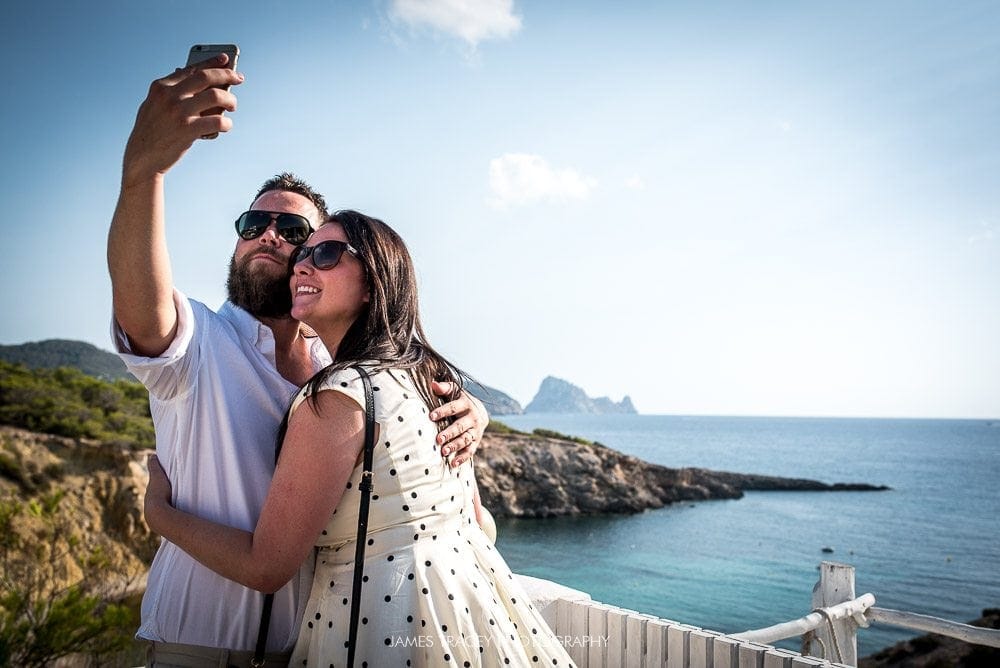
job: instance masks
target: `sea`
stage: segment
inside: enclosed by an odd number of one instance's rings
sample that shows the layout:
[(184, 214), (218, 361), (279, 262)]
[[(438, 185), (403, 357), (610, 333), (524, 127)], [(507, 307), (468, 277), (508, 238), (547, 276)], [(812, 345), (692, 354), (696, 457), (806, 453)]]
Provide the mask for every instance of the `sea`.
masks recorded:
[[(498, 418), (513, 428), (526, 431), (541, 427), (586, 438), (655, 464), (816, 479), (826, 482), (861, 482), (891, 486), (890, 492), (749, 492), (741, 499), (677, 504), (638, 514), (528, 520), (499, 519), (497, 546), (514, 571), (550, 580), (589, 593), (594, 600), (727, 634), (764, 627), (808, 614), (820, 562), (828, 559), (856, 567), (856, 594), (873, 593), (879, 606), (968, 622), (980, 616), (983, 609), (1000, 607), (1000, 420), (869, 419), (529, 414)], [(918, 634), (875, 624), (858, 632), (860, 657)], [(778, 645), (799, 650), (797, 638)]]

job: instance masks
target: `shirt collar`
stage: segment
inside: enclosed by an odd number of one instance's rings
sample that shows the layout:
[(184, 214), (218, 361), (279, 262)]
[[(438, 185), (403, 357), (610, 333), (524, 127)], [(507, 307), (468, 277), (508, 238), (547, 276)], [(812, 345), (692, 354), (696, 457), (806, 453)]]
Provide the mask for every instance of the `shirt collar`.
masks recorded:
[(253, 343), (256, 347), (260, 348), (263, 342), (270, 339), (273, 351), (273, 334), (269, 328), (247, 311), (227, 300), (218, 311), (218, 315), (230, 322), (235, 328), (242, 338)]

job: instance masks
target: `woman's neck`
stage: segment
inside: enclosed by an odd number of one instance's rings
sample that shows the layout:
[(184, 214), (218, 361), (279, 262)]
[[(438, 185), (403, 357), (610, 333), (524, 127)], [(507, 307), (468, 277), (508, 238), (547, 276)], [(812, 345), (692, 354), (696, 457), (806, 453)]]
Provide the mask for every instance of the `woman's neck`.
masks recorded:
[(303, 385), (316, 371), (311, 347), (303, 332), (299, 322), (291, 318), (260, 318), (261, 323), (270, 328), (275, 341), (275, 364), (278, 371), (287, 381), (296, 385)]
[(337, 353), (344, 338), (354, 321), (349, 322), (323, 323), (313, 327), (313, 329), (320, 338), (330, 355), (332, 360), (337, 361)]

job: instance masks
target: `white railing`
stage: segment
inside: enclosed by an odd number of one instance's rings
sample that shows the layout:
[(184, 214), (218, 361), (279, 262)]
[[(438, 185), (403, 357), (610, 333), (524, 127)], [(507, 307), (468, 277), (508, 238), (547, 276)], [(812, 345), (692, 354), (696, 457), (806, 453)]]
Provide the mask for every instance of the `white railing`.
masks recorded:
[[(821, 562), (820, 579), (813, 591), (813, 611), (804, 617), (761, 629), (728, 635), (593, 601), (588, 594), (547, 581), (525, 576), (517, 576), (546, 621), (563, 643), (570, 655), (580, 668), (804, 668), (810, 666), (857, 666), (857, 628), (866, 628), (872, 622), (943, 635), (980, 645), (1000, 648), (1000, 630), (982, 628), (929, 616), (875, 607), (875, 595), (854, 596), (854, 567), (833, 562)], [(772, 647), (772, 643), (797, 636), (803, 637), (804, 654)], [(811, 656), (814, 649), (820, 656)]]
[(810, 615), (770, 627), (738, 634), (734, 637), (768, 643), (801, 635), (806, 652), (814, 640), (818, 643), (823, 656), (833, 658), (852, 666), (857, 666), (857, 647), (856, 636), (858, 628), (867, 628), (872, 622), (951, 637), (973, 644), (1000, 647), (1000, 630), (988, 629), (921, 614), (875, 607), (875, 596), (869, 593), (855, 599), (854, 588), (855, 570), (851, 565), (823, 561), (820, 566), (820, 579), (813, 591), (814, 610)]
[(712, 631), (593, 601), (588, 594), (547, 581), (523, 576), (517, 576), (535, 605), (580, 668), (773, 668), (805, 668), (842, 665)]
[(958, 639), (968, 643), (1000, 648), (1000, 630), (978, 627), (921, 614), (877, 607), (873, 607), (865, 614), (869, 621), (913, 630), (942, 635)]
[(807, 615), (798, 619), (778, 624), (757, 630), (734, 634), (733, 638), (768, 644), (792, 637), (804, 635), (817, 629), (824, 625), (835, 625), (842, 620), (853, 619), (861, 624), (858, 615), (864, 615), (875, 604), (875, 596), (869, 593), (857, 598), (831, 607), (818, 609)]

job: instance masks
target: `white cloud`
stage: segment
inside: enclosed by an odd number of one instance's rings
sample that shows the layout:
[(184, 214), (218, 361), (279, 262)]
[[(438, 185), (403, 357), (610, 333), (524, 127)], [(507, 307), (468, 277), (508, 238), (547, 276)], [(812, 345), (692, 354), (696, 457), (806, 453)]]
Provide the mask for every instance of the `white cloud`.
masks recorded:
[(435, 30), (459, 37), (474, 48), (480, 41), (507, 38), (520, 30), (522, 24), (521, 18), (513, 13), (513, 0), (393, 0), (390, 10), (391, 20), (403, 22), (413, 27), (429, 27)]
[(511, 205), (521, 205), (543, 200), (554, 201), (564, 201), (574, 199), (585, 199), (597, 185), (596, 179), (582, 175), (573, 169), (553, 169), (541, 156), (521, 153), (509, 153), (490, 161), (489, 178), (490, 186), (493, 196), (489, 203), (496, 208), (504, 208)]
[(645, 190), (645, 183), (641, 176), (636, 174), (626, 179), (625, 184), (626, 188), (633, 190)]

